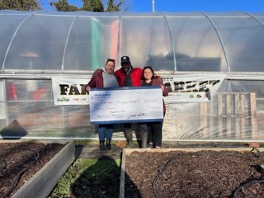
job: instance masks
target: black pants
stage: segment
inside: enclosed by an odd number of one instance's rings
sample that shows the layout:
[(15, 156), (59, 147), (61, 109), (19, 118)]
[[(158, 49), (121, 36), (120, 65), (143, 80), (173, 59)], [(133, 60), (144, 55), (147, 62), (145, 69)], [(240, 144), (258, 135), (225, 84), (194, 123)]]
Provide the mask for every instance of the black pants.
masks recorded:
[(159, 122), (153, 122), (147, 123), (148, 129), (148, 134), (149, 134), (148, 138), (148, 142), (153, 142), (153, 147), (157, 147), (155, 146), (161, 147), (162, 141), (162, 131), (163, 121)]

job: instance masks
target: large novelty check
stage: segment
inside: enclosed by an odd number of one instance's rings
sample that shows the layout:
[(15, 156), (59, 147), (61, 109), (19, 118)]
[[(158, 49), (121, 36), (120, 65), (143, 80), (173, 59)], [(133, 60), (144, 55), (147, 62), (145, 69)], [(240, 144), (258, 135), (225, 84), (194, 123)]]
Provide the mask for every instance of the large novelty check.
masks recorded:
[(90, 122), (98, 124), (117, 123), (147, 122), (161, 121), (163, 118), (163, 99), (162, 92), (160, 87), (133, 87), (127, 88), (120, 88), (98, 89), (92, 89), (89, 94), (90, 96)]

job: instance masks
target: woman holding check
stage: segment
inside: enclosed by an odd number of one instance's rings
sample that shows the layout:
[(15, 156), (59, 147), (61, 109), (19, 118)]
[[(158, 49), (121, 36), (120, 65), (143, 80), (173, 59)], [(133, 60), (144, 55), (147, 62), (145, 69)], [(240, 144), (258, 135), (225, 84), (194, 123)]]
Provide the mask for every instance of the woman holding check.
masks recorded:
[[(114, 74), (115, 66), (115, 59), (112, 59), (108, 58), (103, 68), (98, 69), (94, 72), (92, 77), (88, 84), (87, 84), (85, 88), (87, 92), (91, 91), (91, 88), (98, 88), (115, 87), (119, 87), (117, 80)], [(113, 124), (100, 124), (98, 127), (98, 133), (100, 145), (100, 150), (102, 151), (111, 149), (111, 142), (113, 131)]]
[[(160, 86), (162, 91), (163, 96), (168, 96), (168, 91), (163, 82), (161, 79), (161, 78), (156, 77), (154, 71), (151, 66), (147, 66), (143, 68), (141, 86)], [(148, 141), (149, 144), (152, 145), (153, 148), (159, 148), (161, 147), (162, 139), (162, 131), (163, 121), (159, 121), (161, 122), (151, 122), (147, 123), (148, 129), (148, 140), (145, 140), (143, 137), (142, 141)], [(165, 117), (166, 109), (166, 108), (164, 100), (163, 101), (163, 111)]]

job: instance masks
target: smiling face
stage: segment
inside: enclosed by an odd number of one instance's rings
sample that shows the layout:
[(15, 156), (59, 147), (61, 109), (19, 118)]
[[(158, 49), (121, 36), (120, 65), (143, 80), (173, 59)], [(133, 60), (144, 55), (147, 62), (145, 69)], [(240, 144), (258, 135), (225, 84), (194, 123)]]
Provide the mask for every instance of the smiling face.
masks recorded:
[(122, 70), (126, 73), (128, 72), (130, 68), (130, 64), (126, 62), (124, 62), (123, 64), (122, 62), (121, 68), (122, 66)]
[(105, 65), (105, 69), (108, 74), (110, 74), (114, 73), (115, 65), (116, 64), (112, 61), (108, 61)]
[(153, 73), (151, 70), (152, 69), (147, 68), (145, 70), (144, 68), (143, 74), (144, 78), (146, 81), (151, 80), (154, 74)]

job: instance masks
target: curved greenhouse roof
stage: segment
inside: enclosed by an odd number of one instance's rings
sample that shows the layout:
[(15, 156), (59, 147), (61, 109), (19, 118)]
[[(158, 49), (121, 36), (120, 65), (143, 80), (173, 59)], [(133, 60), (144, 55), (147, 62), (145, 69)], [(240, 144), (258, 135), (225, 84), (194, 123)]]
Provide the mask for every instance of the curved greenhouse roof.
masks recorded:
[(119, 59), (123, 54), (131, 57), (133, 66), (152, 65), (156, 71), (209, 71), (232, 72), (263, 72), (264, 52), (264, 13), (245, 13), (241, 12), (223, 13), (205, 13), (201, 12), (179, 13), (106, 13), (80, 12), (65, 13), (57, 12), (23, 12), (0, 10), (0, 37), (1, 41), (0, 50), (0, 60), (2, 70), (11, 70), (15, 69), (24, 70), (59, 70), (63, 71), (72, 70), (80, 70), (91, 71), (102, 66), (108, 57)]

